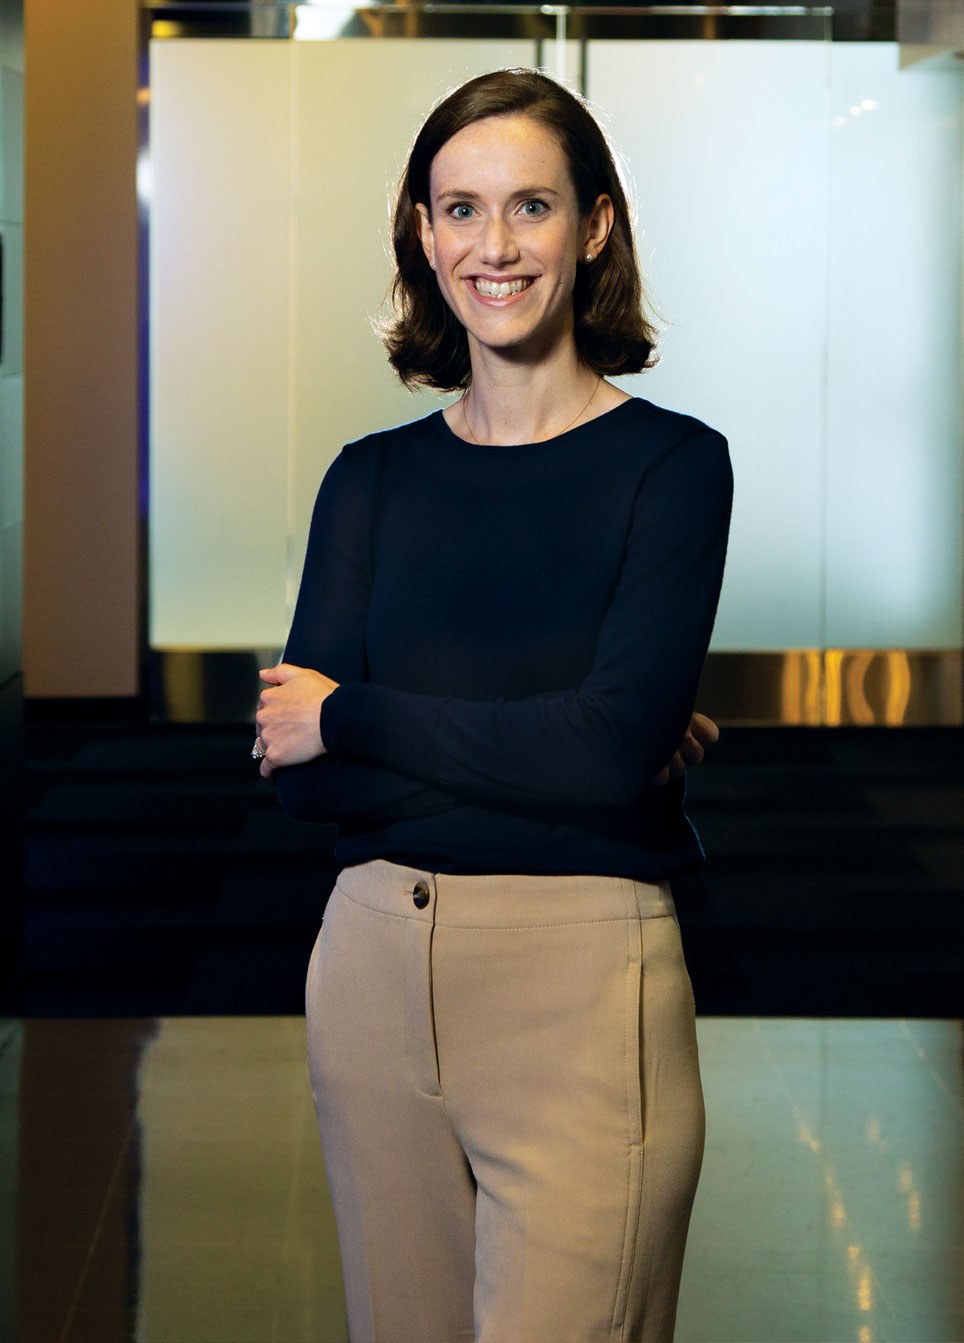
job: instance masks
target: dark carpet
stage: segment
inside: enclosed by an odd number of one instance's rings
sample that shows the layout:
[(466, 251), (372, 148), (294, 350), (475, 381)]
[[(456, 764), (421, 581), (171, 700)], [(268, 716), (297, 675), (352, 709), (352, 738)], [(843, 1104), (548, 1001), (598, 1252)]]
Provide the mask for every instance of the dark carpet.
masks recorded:
[[(249, 758), (250, 728), (150, 726), (127, 721), (47, 721), (27, 708), (22, 1013), (35, 1016), (126, 1016), (301, 1013), (305, 965), (334, 876), (332, 827), (297, 824), (286, 818)], [(710, 859), (700, 874), (678, 883), (675, 890), (698, 1010), (709, 1015), (964, 1016), (964, 729), (791, 729), (728, 728), (704, 765), (690, 773), (690, 810)]]

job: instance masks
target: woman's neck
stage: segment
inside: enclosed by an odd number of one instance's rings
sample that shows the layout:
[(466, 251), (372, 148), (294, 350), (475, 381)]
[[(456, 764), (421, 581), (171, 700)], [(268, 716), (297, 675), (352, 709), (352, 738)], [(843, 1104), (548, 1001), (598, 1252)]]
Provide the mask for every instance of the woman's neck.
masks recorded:
[(445, 409), (446, 422), (457, 435), (480, 444), (509, 445), (537, 442), (549, 439), (610, 409), (626, 398), (626, 394), (606, 382), (579, 360), (573, 347), (533, 365), (493, 358), (490, 351), (480, 355), (473, 351), (471, 387), (462, 399)]

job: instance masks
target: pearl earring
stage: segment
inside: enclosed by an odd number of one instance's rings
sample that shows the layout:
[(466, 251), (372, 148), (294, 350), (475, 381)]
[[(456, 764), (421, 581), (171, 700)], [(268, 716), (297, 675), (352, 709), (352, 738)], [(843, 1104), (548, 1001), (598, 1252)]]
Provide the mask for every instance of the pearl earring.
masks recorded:
[(584, 259), (587, 264), (593, 262), (595, 259), (595, 255), (591, 252), (586, 252)]

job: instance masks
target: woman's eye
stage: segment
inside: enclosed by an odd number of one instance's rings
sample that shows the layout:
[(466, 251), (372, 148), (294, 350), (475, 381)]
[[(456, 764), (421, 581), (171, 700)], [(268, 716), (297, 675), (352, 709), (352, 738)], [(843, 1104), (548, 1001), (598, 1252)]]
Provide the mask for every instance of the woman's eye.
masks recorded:
[(543, 201), (537, 200), (528, 200), (523, 203), (522, 208), (522, 212), (526, 215), (533, 217), (540, 215), (545, 212), (548, 207)]
[(457, 219), (467, 219), (471, 217), (474, 212), (473, 208), (469, 204), (459, 203), (451, 207), (450, 214)]

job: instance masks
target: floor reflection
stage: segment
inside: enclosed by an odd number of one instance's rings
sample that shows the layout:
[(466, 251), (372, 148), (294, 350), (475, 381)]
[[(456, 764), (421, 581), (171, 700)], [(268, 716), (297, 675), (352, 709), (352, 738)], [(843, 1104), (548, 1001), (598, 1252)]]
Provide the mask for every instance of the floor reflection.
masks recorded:
[(688, 1251), (678, 1339), (823, 1343), (934, 1343), (964, 1339), (964, 1296), (961, 1213), (964, 1184), (964, 1108), (961, 1083), (961, 1023), (932, 1021), (703, 1020), (699, 1026), (710, 1135)]
[[(304, 1064), (304, 1022), (292, 1017), (7, 1022), (0, 1026), (0, 1083), (4, 1100), (0, 1145), (0, 1280), (5, 1320), (19, 1318), (19, 1343), (347, 1343), (335, 1238)], [(950, 1343), (964, 1339), (964, 1260), (961, 1223), (964, 1164), (961, 1022), (704, 1018), (699, 1029), (710, 1135), (684, 1272), (677, 1343)]]

